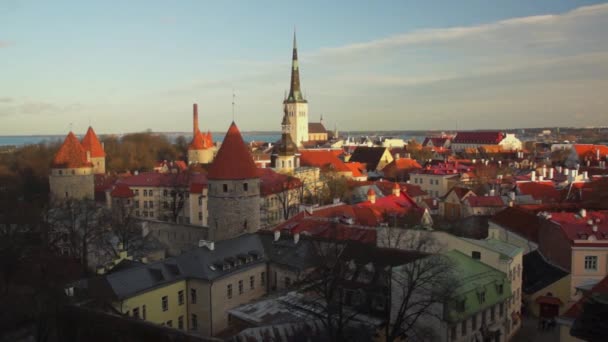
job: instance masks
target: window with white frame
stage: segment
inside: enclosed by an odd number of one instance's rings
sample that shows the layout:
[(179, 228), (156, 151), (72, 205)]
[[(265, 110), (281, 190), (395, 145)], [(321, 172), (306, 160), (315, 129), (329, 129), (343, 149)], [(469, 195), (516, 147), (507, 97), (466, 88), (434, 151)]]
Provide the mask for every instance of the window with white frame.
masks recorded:
[(597, 256), (585, 256), (584, 261), (584, 266), (585, 270), (593, 270), (593, 271), (597, 270), (598, 258)]

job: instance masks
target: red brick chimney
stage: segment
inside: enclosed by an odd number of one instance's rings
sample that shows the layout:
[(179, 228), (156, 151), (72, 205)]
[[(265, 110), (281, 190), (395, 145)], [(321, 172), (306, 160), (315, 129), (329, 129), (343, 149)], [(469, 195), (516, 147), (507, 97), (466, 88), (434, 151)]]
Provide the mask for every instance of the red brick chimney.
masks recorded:
[(199, 130), (198, 110), (198, 107), (196, 103), (194, 103), (193, 106), (193, 135), (197, 135), (196, 134)]

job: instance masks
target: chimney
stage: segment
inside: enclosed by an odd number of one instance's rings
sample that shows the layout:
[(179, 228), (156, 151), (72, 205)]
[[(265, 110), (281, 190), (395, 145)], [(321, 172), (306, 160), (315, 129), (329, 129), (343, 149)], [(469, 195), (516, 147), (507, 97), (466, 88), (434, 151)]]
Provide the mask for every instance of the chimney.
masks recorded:
[(438, 205), (438, 201), (435, 197), (432, 201), (433, 206), (436, 207)]
[(547, 177), (547, 169), (546, 165), (543, 165), (542, 170), (542, 177), (545, 178)]
[(274, 230), (274, 241), (278, 241), (280, 238), (281, 233), (280, 230), (276, 230), (275, 232)]
[(599, 231), (598, 230), (598, 226), (597, 225), (593, 225), (592, 227), (592, 231), (595, 232)]
[(495, 189), (491, 189), (489, 193), (489, 196), (495, 196)]
[(585, 210), (584, 208), (580, 210), (579, 214), (581, 218), (586, 218), (586, 213), (587, 215), (586, 208)]
[(599, 148), (596, 148), (596, 160), (600, 160), (600, 152)]
[(299, 241), (300, 235), (301, 234), (297, 233), (293, 235), (294, 243), (295, 244), (297, 244)]
[(397, 197), (401, 196), (400, 195), (400, 185), (399, 187), (398, 183), (394, 183), (393, 189), (392, 190), (392, 194), (396, 196)]
[(102, 141), (101, 143), (102, 149), (103, 150), (105, 151), (105, 142)]
[(375, 192), (372, 187), (369, 187), (369, 189), (367, 193), (367, 197), (369, 202), (373, 204), (374, 204), (376, 200), (376, 196)]
[(193, 137), (199, 130), (198, 109), (198, 107), (196, 103), (194, 103), (193, 106)]
[(530, 177), (531, 175), (531, 181), (534, 182), (536, 181), (536, 171), (531, 171)]
[(583, 174), (583, 180), (585, 180), (585, 181), (589, 179), (588, 176), (588, 171), (584, 171)]
[(538, 177), (538, 180), (542, 182), (544, 179), (544, 178), (542, 175)]
[(396, 153), (394, 158), (395, 160), (399, 160), (400, 158), (400, 154), (398, 153)]
[(509, 198), (511, 201), (515, 201), (516, 195), (514, 191), (510, 191), (508, 194)]
[(554, 177), (554, 170), (553, 168), (549, 168), (548, 173), (548, 177), (549, 179), (553, 179)]

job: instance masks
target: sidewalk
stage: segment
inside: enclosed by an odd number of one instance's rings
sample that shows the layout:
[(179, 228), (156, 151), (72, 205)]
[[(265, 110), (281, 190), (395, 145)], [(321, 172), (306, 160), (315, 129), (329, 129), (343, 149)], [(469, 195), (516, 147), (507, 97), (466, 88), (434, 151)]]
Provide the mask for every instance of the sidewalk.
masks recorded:
[(513, 337), (510, 341), (517, 342), (554, 342), (559, 341), (559, 325), (550, 330), (540, 330), (538, 327), (538, 320), (536, 317), (524, 316), (521, 328)]

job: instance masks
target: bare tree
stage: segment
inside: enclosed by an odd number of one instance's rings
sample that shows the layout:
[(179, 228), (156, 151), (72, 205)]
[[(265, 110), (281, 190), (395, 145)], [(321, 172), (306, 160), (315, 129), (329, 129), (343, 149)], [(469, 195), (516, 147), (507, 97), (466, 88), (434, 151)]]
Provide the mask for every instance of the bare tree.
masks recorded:
[(108, 212), (105, 208), (97, 206), (93, 200), (81, 200), (71, 199), (62, 202), (57, 206), (49, 210), (47, 217), (51, 236), (60, 237), (59, 248), (79, 260), (85, 272), (88, 270), (88, 259), (91, 248), (97, 244), (104, 233), (108, 231), (109, 224), (111, 220)]
[(189, 174), (186, 170), (185, 172), (164, 174), (166, 175), (163, 176), (168, 178), (168, 184), (167, 188), (163, 190), (162, 197), (162, 209), (163, 215), (168, 221), (177, 223), (180, 216), (183, 213), (188, 192)]

